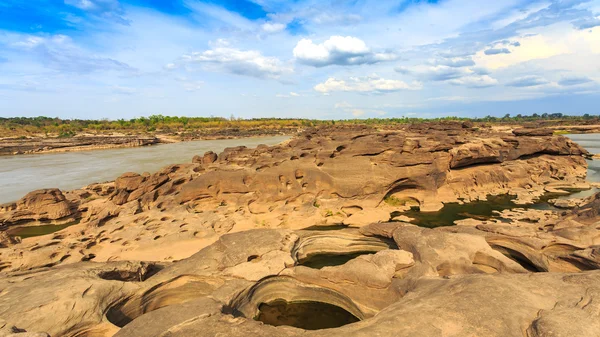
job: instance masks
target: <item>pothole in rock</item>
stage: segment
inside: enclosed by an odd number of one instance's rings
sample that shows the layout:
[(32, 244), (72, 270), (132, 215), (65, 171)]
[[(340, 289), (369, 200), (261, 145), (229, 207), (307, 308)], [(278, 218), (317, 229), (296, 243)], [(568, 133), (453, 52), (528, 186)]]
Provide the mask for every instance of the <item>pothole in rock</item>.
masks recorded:
[(278, 326), (291, 326), (307, 330), (315, 330), (335, 328), (360, 321), (359, 319), (344, 309), (334, 305), (326, 303), (310, 301), (304, 302), (289, 302), (280, 299), (267, 303), (261, 303), (259, 306), (259, 314), (255, 319), (269, 325)]
[(463, 204), (455, 203), (446, 203), (440, 211), (436, 212), (421, 212), (418, 207), (411, 208), (411, 210), (403, 212), (392, 212), (391, 218), (402, 215), (415, 219), (410, 221), (413, 224), (423, 227), (432, 228), (446, 226), (453, 226), (455, 221), (470, 218), (482, 220), (486, 220), (494, 218), (502, 221), (502, 218), (498, 218), (496, 212), (518, 208), (525, 209), (548, 210), (558, 210), (548, 203), (548, 200), (554, 198), (570, 198), (579, 194), (572, 194), (568, 196), (562, 196), (548, 193), (533, 204), (529, 205), (523, 205), (515, 204), (512, 200), (516, 197), (511, 195), (506, 195), (488, 196), (487, 200), (483, 201), (475, 201)]
[(29, 226), (19, 227), (12, 230), (8, 232), (10, 236), (18, 236), (22, 238), (22, 239), (50, 234), (80, 223), (80, 220), (77, 220), (62, 224), (46, 224), (34, 226)]
[(342, 265), (353, 259), (363, 255), (376, 253), (378, 251), (366, 251), (362, 252), (358, 252), (347, 254), (318, 254), (310, 256), (304, 259), (299, 261), (298, 264), (303, 266), (315, 269), (321, 269), (325, 267), (336, 266)]
[(224, 313), (256, 320), (272, 326), (291, 326), (307, 330), (316, 330), (334, 328), (357, 322), (366, 318), (364, 313), (360, 310), (358, 305), (349, 297), (332, 289), (302, 282), (288, 276), (274, 276), (262, 280), (238, 295), (229, 305), (223, 308)]
[(325, 231), (331, 231), (340, 230), (348, 228), (348, 226), (347, 225), (337, 224), (338, 225), (333, 225), (321, 226), (315, 225), (301, 229), (304, 230)]
[(339, 266), (362, 255), (370, 254), (374, 254), (380, 251), (390, 249), (399, 249), (394, 241), (386, 238), (372, 237), (359, 237), (346, 233), (336, 233), (334, 234), (318, 234), (303, 238), (295, 248), (293, 253), (296, 257), (297, 265), (303, 266), (315, 269), (321, 269), (324, 267)]

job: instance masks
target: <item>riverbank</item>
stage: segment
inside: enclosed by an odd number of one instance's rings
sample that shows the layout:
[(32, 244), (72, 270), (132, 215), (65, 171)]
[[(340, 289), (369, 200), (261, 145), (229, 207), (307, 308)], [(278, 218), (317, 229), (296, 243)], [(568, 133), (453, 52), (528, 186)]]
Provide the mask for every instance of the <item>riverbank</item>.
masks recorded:
[(69, 134), (68, 137), (55, 135), (42, 135), (0, 138), (0, 156), (70, 152), (86, 151), (147, 146), (201, 140), (214, 140), (237, 139), (255, 137), (268, 137), (295, 134), (300, 130), (294, 127), (274, 130), (260, 129), (238, 130), (225, 129), (201, 132), (181, 133), (163, 133), (159, 132), (147, 134), (129, 135), (117, 133), (113, 134), (91, 134), (87, 133)]

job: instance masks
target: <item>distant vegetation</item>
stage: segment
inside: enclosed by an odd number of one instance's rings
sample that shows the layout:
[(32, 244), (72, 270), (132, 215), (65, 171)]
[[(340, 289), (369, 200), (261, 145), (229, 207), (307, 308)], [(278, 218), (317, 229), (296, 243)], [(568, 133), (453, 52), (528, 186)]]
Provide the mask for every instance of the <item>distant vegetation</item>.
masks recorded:
[(320, 125), (333, 125), (337, 124), (350, 125), (372, 125), (391, 126), (399, 124), (447, 121), (469, 121), (484, 123), (514, 123), (537, 122), (543, 125), (578, 124), (600, 124), (600, 116), (587, 114), (580, 116), (570, 116), (559, 113), (524, 116), (520, 115), (512, 116), (508, 114), (503, 117), (496, 117), (490, 116), (479, 118), (446, 117), (429, 119), (404, 117), (396, 118), (380, 118), (336, 120), (283, 119), (273, 118), (246, 119), (214, 117), (178, 117), (155, 115), (126, 120), (125, 119), (111, 120), (106, 119), (98, 120), (65, 119), (45, 117), (34, 117), (30, 118), (22, 117), (6, 118), (0, 117), (0, 137), (20, 137), (44, 134), (49, 136), (70, 137), (82, 132), (86, 132), (98, 134), (115, 132), (132, 133), (152, 133), (156, 132), (178, 134), (208, 130), (231, 129), (247, 130), (252, 129), (286, 129), (303, 128)]

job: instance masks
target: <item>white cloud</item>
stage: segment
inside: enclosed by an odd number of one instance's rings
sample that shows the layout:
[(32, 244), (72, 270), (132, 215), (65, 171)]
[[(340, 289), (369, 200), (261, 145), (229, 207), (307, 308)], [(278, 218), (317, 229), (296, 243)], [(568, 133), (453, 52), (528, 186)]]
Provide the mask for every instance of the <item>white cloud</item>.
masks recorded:
[(223, 70), (234, 74), (254, 77), (259, 78), (270, 78), (277, 79), (284, 74), (293, 72), (292, 68), (285, 65), (278, 58), (264, 56), (258, 51), (251, 50), (245, 51), (226, 46), (221, 42), (213, 49), (202, 52), (193, 52), (182, 57), (183, 61), (201, 63), (212, 66), (218, 70)]
[(561, 78), (558, 82), (559, 85), (564, 86), (576, 86), (580, 85), (589, 84), (593, 82), (593, 80), (587, 77), (581, 76), (568, 76)]
[(418, 90), (422, 88), (421, 83), (416, 83), (408, 84), (402, 81), (398, 80), (385, 79), (374, 74), (366, 77), (352, 77), (347, 81), (330, 77), (323, 83), (318, 84), (313, 88), (317, 91), (322, 93), (337, 92), (350, 92), (373, 93), (383, 93), (404, 90)]
[(290, 94), (277, 94), (276, 97), (281, 98), (285, 98), (298, 97), (302, 96), (300, 94), (293, 92), (288, 93)]
[(178, 66), (174, 63), (169, 63), (164, 66), (165, 71), (166, 70), (172, 70), (177, 68)]
[(402, 74), (412, 75), (422, 80), (433, 81), (445, 81), (458, 78), (469, 75), (473, 74), (473, 71), (467, 68), (461, 67), (453, 67), (442, 65), (436, 66), (415, 66), (409, 67), (401, 66), (395, 68), (395, 71)]
[(262, 30), (268, 33), (276, 33), (282, 31), (286, 28), (286, 25), (281, 23), (272, 23), (268, 22), (266, 23), (265, 23), (261, 26)]
[(498, 84), (498, 81), (488, 75), (471, 75), (460, 78), (451, 80), (447, 82), (453, 85), (463, 86), (471, 88), (482, 88), (494, 86)]
[(428, 101), (464, 101), (468, 100), (468, 98), (463, 96), (443, 96), (439, 97), (433, 97), (426, 100)]
[(531, 87), (538, 86), (551, 83), (548, 80), (540, 76), (534, 75), (530, 75), (526, 76), (520, 77), (514, 79), (506, 84), (507, 86), (518, 87)]
[(387, 52), (372, 52), (363, 41), (355, 37), (347, 36), (332, 36), (322, 44), (315, 44), (311, 39), (301, 39), (293, 50), (293, 54), (297, 61), (304, 64), (319, 67), (331, 65), (350, 65), (371, 64), (388, 61), (392, 61), (398, 59), (397, 55)]

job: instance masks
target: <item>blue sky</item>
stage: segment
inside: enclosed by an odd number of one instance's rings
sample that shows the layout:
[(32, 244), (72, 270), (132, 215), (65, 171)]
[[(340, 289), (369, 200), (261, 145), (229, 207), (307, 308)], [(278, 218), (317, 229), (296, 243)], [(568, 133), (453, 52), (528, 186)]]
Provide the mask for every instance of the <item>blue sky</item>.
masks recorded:
[(0, 4), (0, 116), (57, 116), (65, 118), (130, 118), (154, 114), (200, 116), (339, 118), (473, 116), (562, 112), (568, 114), (600, 114), (600, 0), (525, 1), (521, 0), (402, 0), (396, 1), (356, 0), (352, 1), (280, 0), (177, 0), (2, 0)]

